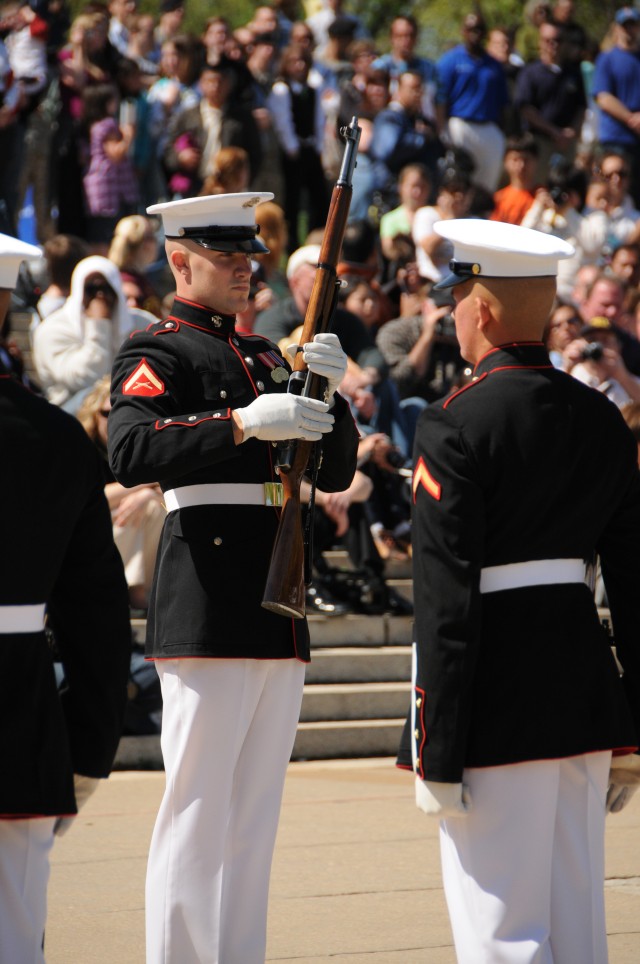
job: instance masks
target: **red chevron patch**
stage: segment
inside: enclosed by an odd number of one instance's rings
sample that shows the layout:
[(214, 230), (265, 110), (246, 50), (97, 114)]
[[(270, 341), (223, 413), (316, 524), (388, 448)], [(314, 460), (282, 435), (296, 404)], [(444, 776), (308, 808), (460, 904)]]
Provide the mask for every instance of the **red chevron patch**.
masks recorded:
[(124, 382), (122, 392), (127, 395), (145, 396), (148, 397), (160, 395), (166, 390), (163, 382), (155, 373), (147, 361), (143, 359), (136, 368), (129, 378)]
[(430, 473), (422, 456), (418, 460), (414, 470), (412, 483), (413, 499), (415, 505), (419, 486), (423, 486), (426, 490), (435, 500), (439, 501), (441, 497), (441, 486)]

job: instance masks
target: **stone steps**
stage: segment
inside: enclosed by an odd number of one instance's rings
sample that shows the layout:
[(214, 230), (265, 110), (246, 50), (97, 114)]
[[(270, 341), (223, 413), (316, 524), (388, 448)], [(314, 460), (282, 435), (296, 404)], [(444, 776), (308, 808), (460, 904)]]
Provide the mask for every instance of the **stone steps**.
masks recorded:
[(305, 685), (300, 721), (306, 723), (365, 720), (377, 719), (386, 720), (403, 717), (407, 712), (410, 696), (410, 682), (371, 682), (369, 683), (322, 683)]
[(357, 758), (395, 756), (398, 750), (405, 721), (405, 717), (393, 719), (374, 719), (341, 721), (301, 722), (298, 728), (291, 760), (311, 760), (345, 758)]
[[(412, 619), (404, 617), (374, 616), (315, 617), (309, 619), (312, 639), (312, 658), (307, 667), (301, 714), (292, 756), (292, 760), (302, 760), (392, 756), (396, 753), (410, 700)], [(159, 736), (123, 736), (115, 763), (115, 769), (162, 769), (162, 761)], [(144, 636), (144, 620), (134, 620), (132, 624), (136, 640)]]

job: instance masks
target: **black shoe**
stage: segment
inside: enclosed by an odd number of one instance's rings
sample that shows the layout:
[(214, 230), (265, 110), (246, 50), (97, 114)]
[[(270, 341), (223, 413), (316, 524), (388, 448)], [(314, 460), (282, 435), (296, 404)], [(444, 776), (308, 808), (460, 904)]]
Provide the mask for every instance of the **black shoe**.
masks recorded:
[(413, 604), (379, 578), (374, 576), (368, 584), (363, 585), (358, 611), (367, 615), (380, 615), (385, 614), (409, 616), (414, 614)]
[(319, 585), (311, 584), (306, 591), (306, 610), (308, 615), (314, 613), (326, 616), (343, 616), (353, 611), (347, 603), (339, 601), (333, 597), (321, 583)]
[(387, 588), (387, 604), (386, 611), (392, 615), (407, 616), (413, 616), (414, 612), (413, 603), (392, 588)]

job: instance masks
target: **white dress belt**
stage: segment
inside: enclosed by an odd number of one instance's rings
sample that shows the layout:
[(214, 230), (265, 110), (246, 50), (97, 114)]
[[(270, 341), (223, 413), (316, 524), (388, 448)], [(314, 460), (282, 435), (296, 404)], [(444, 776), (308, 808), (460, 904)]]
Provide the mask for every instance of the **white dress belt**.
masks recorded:
[(0, 634), (25, 633), (41, 632), (44, 628), (45, 612), (45, 603), (40, 604), (16, 605), (0, 605)]
[(256, 505), (278, 507), (283, 505), (283, 483), (266, 482), (268, 483), (232, 483), (198, 484), (180, 487), (164, 491), (164, 503), (168, 513), (178, 509), (204, 505)]
[(586, 579), (586, 566), (584, 560), (580, 559), (567, 558), (538, 560), (481, 568), (480, 592), (484, 594), (505, 590), (541, 585), (550, 585), (566, 583), (584, 583)]

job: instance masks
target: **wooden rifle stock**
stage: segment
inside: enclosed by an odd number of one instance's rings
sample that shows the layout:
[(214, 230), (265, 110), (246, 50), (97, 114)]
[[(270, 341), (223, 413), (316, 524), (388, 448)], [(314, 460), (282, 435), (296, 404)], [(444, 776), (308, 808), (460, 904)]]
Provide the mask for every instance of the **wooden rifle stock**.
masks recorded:
[[(303, 618), (305, 614), (304, 547), (300, 494), (300, 487), (315, 443), (297, 439), (293, 457), (288, 465), (280, 466), (280, 480), (283, 486), (283, 506), (272, 554), (262, 606), (275, 613), (296, 618)], [(313, 287), (303, 326), (300, 343), (304, 344), (313, 340), (315, 334), (327, 331), (331, 323), (339, 283), (336, 272), (347, 222), (352, 192), (352, 179), (361, 131), (355, 116), (340, 132), (346, 143), (340, 174), (334, 186)], [(295, 360), (288, 390), (317, 399), (325, 398), (324, 378), (309, 373), (300, 352)]]

